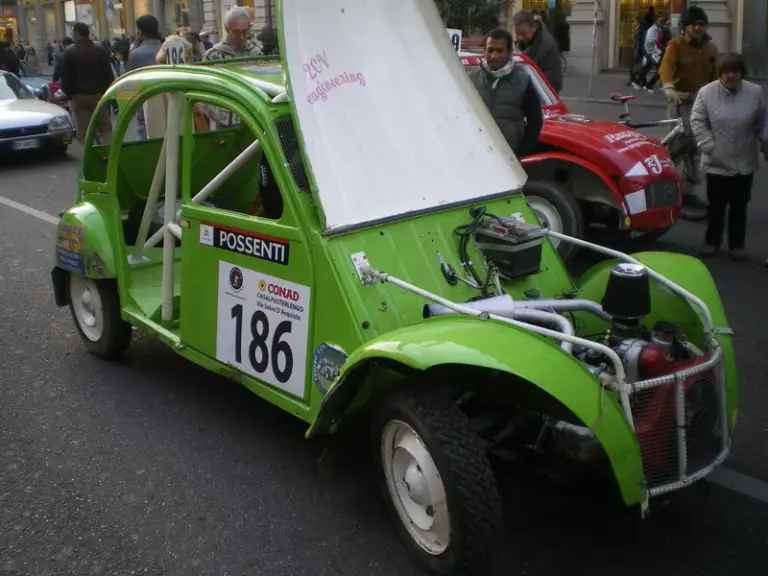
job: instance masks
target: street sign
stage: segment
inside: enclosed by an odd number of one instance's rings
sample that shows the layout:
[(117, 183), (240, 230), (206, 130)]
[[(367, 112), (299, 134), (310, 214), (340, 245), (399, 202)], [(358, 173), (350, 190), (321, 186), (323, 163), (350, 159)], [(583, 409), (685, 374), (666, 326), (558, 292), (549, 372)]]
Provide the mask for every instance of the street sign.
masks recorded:
[(456, 29), (447, 29), (450, 38), (453, 45), (457, 52), (461, 51), (461, 47), (463, 35), (462, 30)]

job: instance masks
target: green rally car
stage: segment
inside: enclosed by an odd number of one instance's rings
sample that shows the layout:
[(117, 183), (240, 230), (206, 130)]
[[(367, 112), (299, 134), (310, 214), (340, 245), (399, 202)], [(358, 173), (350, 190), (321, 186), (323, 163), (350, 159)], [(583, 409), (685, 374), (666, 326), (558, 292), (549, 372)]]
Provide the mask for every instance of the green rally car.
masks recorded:
[[(736, 420), (736, 372), (730, 331), (716, 286), (698, 259), (670, 253), (623, 254), (542, 228), (521, 192), (526, 176), (467, 77), (431, 0), (353, 3), (286, 0), (281, 5), (280, 32), (283, 60), (241, 59), (186, 66), (153, 66), (124, 74), (103, 97), (100, 108), (118, 100), (120, 111), (110, 145), (95, 144), (95, 124), (88, 129), (75, 201), (59, 220), (52, 280), (57, 305), (68, 307), (88, 351), (115, 360), (128, 348), (133, 328), (146, 331), (192, 362), (231, 379), (308, 424), (307, 438), (352, 431), (368, 433), (383, 493), (408, 550), (432, 574), (483, 574), (504, 533), (494, 462), (519, 457), (529, 466), (575, 466), (614, 487), (622, 501), (647, 513), (655, 497), (679, 490), (706, 476), (727, 457)], [(553, 247), (552, 238), (604, 254), (607, 259), (573, 280)], [(127, 141), (138, 108), (143, 107), (150, 139)], [(399, 40), (382, 49), (387, 34)], [(422, 57), (409, 67), (407, 54)]]

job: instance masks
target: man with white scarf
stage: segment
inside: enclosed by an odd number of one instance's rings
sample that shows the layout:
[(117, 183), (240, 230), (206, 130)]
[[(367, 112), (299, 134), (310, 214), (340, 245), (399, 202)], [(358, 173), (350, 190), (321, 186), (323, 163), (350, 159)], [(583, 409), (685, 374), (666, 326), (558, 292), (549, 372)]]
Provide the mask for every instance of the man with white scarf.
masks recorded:
[(490, 32), (486, 38), (485, 49), (485, 60), (479, 68), (470, 72), (470, 77), (516, 156), (520, 158), (534, 152), (543, 123), (543, 115), (539, 96), (529, 76), (521, 66), (516, 66), (512, 56), (513, 39), (510, 33), (503, 29), (497, 29)]

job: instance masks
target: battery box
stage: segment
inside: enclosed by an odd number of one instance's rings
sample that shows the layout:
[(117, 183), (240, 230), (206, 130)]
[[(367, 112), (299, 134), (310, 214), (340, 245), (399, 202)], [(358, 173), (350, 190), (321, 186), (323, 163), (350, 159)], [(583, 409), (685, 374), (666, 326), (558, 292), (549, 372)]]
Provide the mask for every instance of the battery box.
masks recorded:
[(520, 218), (488, 219), (478, 226), (474, 234), (477, 247), (482, 252), (489, 262), (493, 263), (498, 269), (500, 276), (507, 279), (519, 278), (539, 273), (541, 268), (542, 248), (545, 236), (545, 229), (540, 226), (528, 224)]

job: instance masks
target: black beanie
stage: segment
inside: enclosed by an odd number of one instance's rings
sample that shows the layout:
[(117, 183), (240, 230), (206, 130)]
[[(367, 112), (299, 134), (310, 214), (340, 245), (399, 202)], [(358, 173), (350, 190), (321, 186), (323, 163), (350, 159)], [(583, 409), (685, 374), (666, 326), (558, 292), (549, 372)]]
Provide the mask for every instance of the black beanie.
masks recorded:
[(704, 9), (698, 6), (692, 6), (687, 9), (685, 16), (683, 20), (683, 24), (687, 26), (695, 22), (703, 22), (708, 25), (709, 23), (707, 15)]

